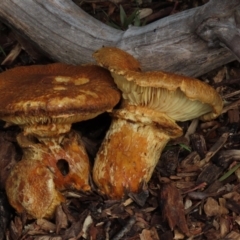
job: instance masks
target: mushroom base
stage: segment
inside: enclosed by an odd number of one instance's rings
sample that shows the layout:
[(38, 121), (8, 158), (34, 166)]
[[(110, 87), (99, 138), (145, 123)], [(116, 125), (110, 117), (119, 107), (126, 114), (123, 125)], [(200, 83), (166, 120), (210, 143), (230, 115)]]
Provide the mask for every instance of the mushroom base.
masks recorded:
[(19, 212), (26, 211), (31, 217), (36, 218), (51, 217), (53, 214), (57, 205), (58, 205), (65, 199), (60, 192), (61, 190), (72, 189), (82, 190), (85, 191), (90, 190), (89, 181), (89, 170), (90, 172), (89, 160), (85, 150), (77, 133), (76, 134), (73, 130), (64, 136), (60, 136), (55, 138), (38, 138), (38, 139), (28, 136), (24, 136), (22, 133), (18, 135), (17, 140), (23, 151), (23, 156), (21, 161), (17, 163), (13, 170), (11, 172), (6, 182), (6, 191), (11, 205)]
[[(162, 151), (166, 145), (170, 138), (166, 130), (165, 132), (155, 124), (151, 118), (151, 114), (146, 114), (141, 110), (136, 113), (134, 106), (126, 110), (118, 110), (113, 113), (114, 117), (115, 117), (96, 157), (93, 169), (93, 180), (102, 192), (111, 198), (118, 199), (123, 198), (127, 193), (140, 191), (142, 184), (149, 181), (156, 165), (160, 157)], [(179, 127), (175, 138), (182, 133)], [(177, 129), (176, 125), (173, 121), (172, 125)], [(158, 119), (159, 123), (162, 120)]]
[(29, 218), (34, 218), (38, 219), (43, 218), (51, 218), (53, 215), (57, 206), (66, 200), (61, 193), (56, 190), (54, 182), (54, 176), (52, 172), (40, 161), (34, 161), (23, 159), (16, 165), (14, 169), (10, 174), (7, 180), (6, 185), (6, 191), (10, 204), (20, 213), (26, 212)]

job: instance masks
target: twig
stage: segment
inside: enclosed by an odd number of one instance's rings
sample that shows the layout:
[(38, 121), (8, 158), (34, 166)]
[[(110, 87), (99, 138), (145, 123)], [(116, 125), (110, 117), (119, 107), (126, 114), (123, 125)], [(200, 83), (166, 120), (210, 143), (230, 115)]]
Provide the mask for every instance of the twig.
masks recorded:
[[(240, 94), (240, 90), (238, 90), (231, 93), (227, 94), (226, 94), (221, 97), (224, 99), (229, 98), (234, 96)], [(240, 79), (238, 79), (238, 82), (240, 82)]]
[(240, 104), (240, 100), (238, 100), (234, 102), (225, 106), (222, 111), (222, 114), (225, 113), (231, 109), (233, 109), (239, 106)]
[(213, 84), (214, 87), (217, 87), (224, 86), (232, 84), (239, 83), (240, 79), (240, 78), (234, 78), (232, 79), (223, 81), (216, 83)]
[(210, 160), (222, 147), (226, 142), (228, 138), (229, 134), (230, 133), (223, 133), (222, 135), (217, 141), (210, 149), (203, 160), (200, 161), (200, 166), (203, 166), (210, 161)]
[(198, 117), (197, 119), (193, 119), (189, 127), (188, 128), (186, 133), (184, 137), (188, 140), (189, 143), (190, 140), (190, 135), (194, 134), (196, 131), (197, 126), (198, 126), (199, 121)]
[(129, 232), (136, 221), (135, 217), (131, 217), (130, 219), (122, 229), (111, 239), (114, 240), (121, 240), (125, 234)]

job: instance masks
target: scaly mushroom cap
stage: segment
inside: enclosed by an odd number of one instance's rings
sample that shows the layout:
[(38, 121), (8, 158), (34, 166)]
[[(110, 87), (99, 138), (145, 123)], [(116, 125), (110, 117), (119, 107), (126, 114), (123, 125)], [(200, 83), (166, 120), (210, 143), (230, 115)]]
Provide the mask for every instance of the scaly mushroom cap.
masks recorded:
[(137, 71), (141, 71), (140, 63), (131, 55), (130, 54), (119, 49), (115, 47), (105, 47), (98, 50), (97, 50), (93, 55), (97, 62), (100, 63), (102, 67), (109, 68), (110, 65), (112, 70), (120, 72), (124, 72), (128, 70)]
[[(131, 70), (125, 70), (117, 69), (115, 66), (114, 58), (111, 57), (112, 61), (107, 61), (108, 48), (102, 48), (94, 55), (99, 65), (105, 67), (111, 72), (115, 82), (120, 90), (122, 91), (123, 98), (130, 104), (135, 105), (146, 106), (150, 108), (164, 113), (176, 121), (184, 121), (199, 117), (203, 120), (207, 121), (217, 117), (222, 112), (223, 103), (220, 96), (212, 87), (205, 83), (196, 79), (175, 74), (163, 72), (146, 72), (132, 71), (131, 66), (127, 67)], [(123, 55), (122, 50), (116, 49), (116, 59), (118, 54)], [(114, 51), (112, 47), (110, 51)]]
[(108, 71), (98, 66), (93, 65), (77, 66), (73, 66), (65, 64), (58, 63), (54, 64), (29, 66), (25, 67), (17, 67), (0, 74), (0, 118), (7, 122), (22, 125), (28, 124), (32, 125), (37, 124), (49, 124), (53, 123), (66, 124), (89, 119), (94, 117), (101, 113), (112, 109), (118, 102), (120, 98), (120, 94), (115, 85)]

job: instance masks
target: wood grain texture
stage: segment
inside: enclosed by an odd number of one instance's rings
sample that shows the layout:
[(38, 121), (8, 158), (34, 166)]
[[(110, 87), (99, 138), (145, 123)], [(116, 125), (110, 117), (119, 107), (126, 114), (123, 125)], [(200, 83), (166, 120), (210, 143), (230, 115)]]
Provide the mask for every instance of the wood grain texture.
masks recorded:
[(209, 48), (208, 43), (196, 34), (197, 28), (207, 20), (211, 18), (224, 18), (235, 15), (234, 19), (239, 19), (239, 13), (237, 10), (240, 4), (240, 0), (213, 0), (202, 6), (176, 14), (170, 16), (157, 21), (143, 27), (134, 27), (130, 26), (128, 30), (124, 31), (114, 29), (104, 24), (90, 16), (69, 0), (27, 0), (23, 1), (15, 0), (1, 0), (0, 13), (0, 19), (4, 22), (18, 30), (22, 34), (33, 42), (42, 50), (50, 56), (56, 61), (74, 64), (88, 63), (94, 61), (92, 57), (93, 52), (103, 46), (116, 46), (130, 53), (139, 60), (144, 70), (163, 70), (193, 76), (198, 76), (235, 59), (235, 56), (228, 50), (220, 46)]

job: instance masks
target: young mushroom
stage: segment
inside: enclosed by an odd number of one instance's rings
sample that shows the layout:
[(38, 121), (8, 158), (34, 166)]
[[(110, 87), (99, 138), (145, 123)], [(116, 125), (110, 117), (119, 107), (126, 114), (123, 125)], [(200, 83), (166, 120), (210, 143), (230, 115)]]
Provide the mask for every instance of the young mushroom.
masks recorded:
[(26, 211), (31, 217), (36, 218), (51, 217), (54, 212), (55, 207), (64, 199), (59, 191), (67, 189), (90, 190), (89, 181), (90, 166), (88, 157), (80, 137), (75, 131), (71, 130), (71, 124), (92, 118), (106, 111), (111, 111), (113, 107), (117, 104), (120, 98), (120, 94), (109, 72), (101, 67), (93, 65), (77, 66), (72, 66), (58, 63), (56, 64), (31, 66), (25, 67), (17, 67), (0, 74), (0, 118), (10, 124), (15, 124), (20, 126), (24, 130), (17, 137), (18, 142), (23, 151), (23, 155), (22, 159), (11, 172), (6, 183), (6, 191), (11, 205), (19, 212)]
[[(220, 96), (214, 89), (205, 83), (193, 78), (158, 71), (154, 72), (142, 72), (139, 70), (132, 70), (131, 65), (126, 68), (118, 67), (117, 62), (123, 62), (128, 54), (119, 49), (112, 47), (104, 47), (93, 54), (99, 65), (108, 69), (111, 73), (117, 86), (122, 92), (123, 99), (121, 104), (120, 109), (113, 111), (113, 120), (99, 151), (96, 157), (93, 169), (93, 178), (96, 184), (102, 192), (111, 198), (119, 199), (124, 197), (127, 193), (140, 191), (143, 183), (149, 181), (163, 149), (171, 138), (175, 138), (182, 135), (182, 130), (175, 121), (185, 121), (199, 117), (203, 120), (207, 121), (217, 117), (221, 112), (223, 104)], [(107, 57), (110, 52), (111, 60)], [(113, 60), (116, 59), (117, 63)]]

